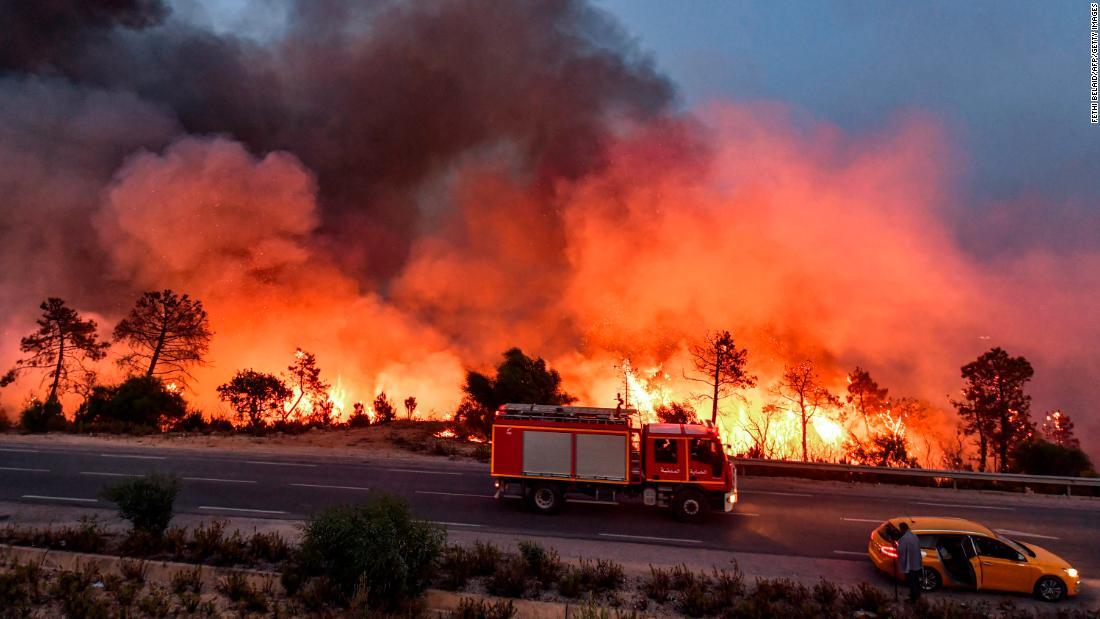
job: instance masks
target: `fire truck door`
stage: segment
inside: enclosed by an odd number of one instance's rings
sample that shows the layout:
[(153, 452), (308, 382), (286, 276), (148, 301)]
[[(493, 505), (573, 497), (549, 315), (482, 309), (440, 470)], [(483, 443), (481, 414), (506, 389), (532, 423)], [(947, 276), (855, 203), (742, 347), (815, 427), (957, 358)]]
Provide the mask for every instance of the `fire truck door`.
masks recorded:
[(713, 481), (722, 479), (723, 471), (721, 454), (717, 451), (720, 447), (716, 440), (694, 438), (689, 440), (689, 481)]
[(656, 480), (672, 480), (681, 481), (685, 479), (686, 450), (682, 439), (657, 436), (650, 438), (650, 447), (649, 451), (651, 460), (649, 469), (651, 473), (650, 478)]

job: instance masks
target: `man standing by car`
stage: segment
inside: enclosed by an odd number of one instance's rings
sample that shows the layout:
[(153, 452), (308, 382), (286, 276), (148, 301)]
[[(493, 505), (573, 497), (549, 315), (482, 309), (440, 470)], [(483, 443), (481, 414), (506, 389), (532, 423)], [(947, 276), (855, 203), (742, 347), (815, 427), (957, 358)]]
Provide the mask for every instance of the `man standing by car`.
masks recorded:
[(921, 592), (920, 578), (923, 567), (919, 538), (911, 531), (907, 523), (903, 522), (898, 526), (902, 534), (897, 543), (897, 557), (900, 571), (905, 574), (906, 580), (910, 590), (909, 598), (910, 602), (916, 602)]

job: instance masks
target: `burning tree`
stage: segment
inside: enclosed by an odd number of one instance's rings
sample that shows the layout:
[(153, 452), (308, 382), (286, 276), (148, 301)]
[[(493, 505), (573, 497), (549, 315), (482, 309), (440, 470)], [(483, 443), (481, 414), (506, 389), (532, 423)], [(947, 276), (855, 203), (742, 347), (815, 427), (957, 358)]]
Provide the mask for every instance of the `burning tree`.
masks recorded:
[(658, 420), (663, 423), (699, 423), (695, 410), (689, 404), (685, 403), (672, 402), (666, 405), (661, 405), (655, 408), (654, 412)]
[(864, 428), (864, 435), (867, 439), (871, 439), (874, 433), (873, 428), (880, 414), (889, 407), (888, 389), (882, 388), (871, 377), (867, 371), (858, 366), (848, 375), (847, 394), (845, 398), (854, 413), (862, 420)]
[(455, 426), (462, 426), (486, 439), (490, 438), (494, 413), (500, 405), (508, 403), (527, 403), (565, 405), (573, 402), (577, 399), (562, 390), (560, 373), (548, 367), (544, 359), (527, 357), (519, 348), (512, 348), (504, 353), (504, 361), (497, 366), (495, 378), (473, 371), (468, 371), (463, 389), (465, 397), (455, 414)]
[(108, 343), (98, 341), (97, 326), (95, 320), (85, 320), (73, 309), (68, 307), (62, 299), (50, 297), (41, 304), (42, 316), (37, 320), (38, 330), (21, 339), (20, 351), (30, 356), (16, 361), (15, 366), (0, 379), (0, 388), (13, 382), (20, 373), (29, 370), (48, 370), (45, 376), (50, 382), (46, 403), (57, 403), (59, 394), (68, 390), (74, 384), (70, 379), (70, 373), (78, 369), (81, 377), (87, 376), (89, 371), (84, 364), (89, 361), (98, 361), (105, 357)]
[(1041, 431), (1044, 437), (1050, 442), (1060, 446), (1077, 449), (1080, 448), (1080, 444), (1074, 433), (1074, 424), (1069, 415), (1060, 410), (1053, 410), (1046, 414), (1041, 425)]
[(311, 417), (323, 425), (328, 421), (333, 407), (328, 392), (331, 386), (320, 378), (321, 371), (317, 364), (315, 355), (298, 348), (295, 352), (295, 360), (287, 369), (287, 382), (290, 386), (292, 403), (283, 409), (281, 420), (285, 422), (292, 419), (304, 400), (311, 409)]
[(708, 385), (711, 392), (700, 395), (704, 399), (710, 399), (712, 403), (711, 423), (715, 423), (717, 419), (719, 400), (730, 395), (734, 390), (754, 387), (757, 377), (746, 373), (747, 349), (737, 349), (733, 338), (728, 330), (709, 335), (700, 343), (691, 346), (689, 351), (693, 359), (695, 369), (706, 378), (686, 377), (690, 380)]
[(384, 390), (378, 394), (373, 403), (373, 409), (375, 413), (375, 421), (382, 424), (393, 422), (396, 417), (396, 409), (394, 405), (388, 398)]
[(812, 361), (806, 360), (794, 365), (787, 365), (782, 378), (773, 388), (773, 394), (793, 407), (792, 411), (799, 415), (801, 431), (801, 448), (803, 461), (808, 461), (807, 432), (808, 423), (824, 408), (839, 406), (839, 399), (823, 386)]
[(217, 388), (218, 396), (233, 408), (240, 423), (246, 423), (253, 430), (263, 427), (267, 419), (283, 408), (292, 393), (283, 381), (274, 375), (248, 369), (237, 372), (233, 379)]
[(408, 396), (404, 401), (404, 406), (406, 411), (407, 419), (411, 420), (414, 416), (418, 404), (417, 399), (413, 396)]
[(774, 437), (769, 435), (776, 420), (783, 412), (781, 408), (773, 404), (765, 404), (759, 416), (750, 416), (746, 422), (745, 429), (752, 440), (753, 444), (749, 451), (749, 456), (759, 458), (774, 458), (778, 450)]
[(201, 364), (208, 350), (212, 336), (207, 315), (200, 301), (191, 299), (186, 293), (181, 296), (170, 290), (145, 292), (138, 300), (127, 316), (116, 325), (112, 338), (117, 342), (125, 342), (131, 351), (118, 360), (119, 365), (148, 376), (170, 377), (182, 382), (188, 375), (187, 366)]
[(1024, 387), (1034, 374), (1031, 364), (1023, 357), (1012, 357), (1003, 349), (996, 347), (980, 356), (977, 360), (961, 367), (961, 375), (965, 381), (962, 400), (952, 401), (964, 421), (966, 432), (978, 435), (979, 449), (979, 470), (985, 471), (990, 445), (995, 449), (999, 471), (1003, 472), (1008, 469), (1008, 457), (1010, 449), (1017, 441), (1025, 439), (1033, 433), (1033, 427), (1029, 417), (1030, 397), (1024, 391)]

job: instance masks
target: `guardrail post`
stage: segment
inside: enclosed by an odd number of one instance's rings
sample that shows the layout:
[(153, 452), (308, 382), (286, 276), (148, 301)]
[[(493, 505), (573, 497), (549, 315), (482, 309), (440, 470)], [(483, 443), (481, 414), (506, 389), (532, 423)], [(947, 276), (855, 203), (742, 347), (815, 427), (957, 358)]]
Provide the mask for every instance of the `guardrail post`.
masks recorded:
[(1066, 495), (1068, 496), (1072, 496), (1072, 494), (1071, 490), (1072, 486), (1068, 484), (1067, 485), (1066, 487), (1067, 489)]

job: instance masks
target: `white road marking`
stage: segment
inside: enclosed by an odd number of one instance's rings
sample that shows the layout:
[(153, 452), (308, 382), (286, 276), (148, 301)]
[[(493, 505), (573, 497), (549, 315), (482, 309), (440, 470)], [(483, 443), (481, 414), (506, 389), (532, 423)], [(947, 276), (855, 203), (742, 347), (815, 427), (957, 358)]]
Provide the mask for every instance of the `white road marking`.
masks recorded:
[(1059, 537), (1038, 534), (1019, 531), (1008, 529), (995, 529), (995, 531), (1008, 536), (1019, 537), (1026, 537), (1050, 540), (1060, 540)]
[(9, 467), (0, 467), (0, 471), (26, 472), (49, 472), (49, 469), (31, 468)]
[(653, 541), (662, 541), (682, 543), (702, 543), (702, 540), (675, 538), (656, 537), (648, 536), (623, 534), (603, 533), (599, 533), (598, 536), (622, 539), (633, 539)]
[(315, 488), (348, 490), (369, 491), (368, 487), (347, 486), (339, 485), (306, 484), (304, 483), (291, 483), (290, 486)]
[(245, 461), (246, 464), (278, 466), (283, 466), (306, 467), (312, 468), (317, 466), (316, 464), (306, 463), (280, 462), (270, 461)]
[(883, 519), (875, 519), (853, 518), (841, 517), (840, 519), (843, 521), (855, 522), (868, 523), (880, 524), (886, 521)]
[(436, 524), (446, 526), (472, 527), (473, 528), (480, 528), (484, 525), (479, 524), (463, 523), (452, 522), (438, 521), (432, 521)]
[(751, 491), (747, 490), (743, 493), (751, 495), (753, 494), (776, 495), (780, 496), (803, 497), (812, 497), (815, 495), (804, 493), (778, 492), (779, 491)]
[(862, 556), (867, 556), (867, 552), (861, 552), (838, 550), (833, 551), (834, 554), (845, 555)]
[(286, 514), (287, 512), (279, 510), (268, 510), (244, 508), (238, 508), (215, 506), (199, 506), (198, 509), (203, 510), (209, 510), (224, 511), (248, 513), (279, 514)]
[(245, 480), (223, 479), (217, 478), (195, 477), (182, 477), (181, 479), (188, 481), (210, 482), (223, 483), (230, 483), (253, 484), (257, 483), (255, 480)]
[(100, 454), (101, 457), (109, 458), (130, 459), (160, 460), (165, 460), (166, 456), (152, 456), (148, 455), (126, 454)]
[(494, 498), (493, 495), (463, 493), (459, 493), (436, 491), (428, 491), (416, 490), (415, 494), (438, 495), (481, 498)]
[(69, 497), (48, 496), (38, 495), (22, 495), (22, 498), (29, 499), (52, 500), (68, 501), (93, 503), (98, 502), (96, 499)]
[(101, 472), (87, 471), (85, 472), (80, 472), (81, 475), (95, 476), (118, 477), (140, 477), (143, 475), (137, 474), (118, 473), (110, 472)]
[(915, 504), (920, 505), (943, 507), (949, 507), (971, 509), (995, 510), (1002, 511), (1014, 511), (1014, 508), (965, 504), (944, 503), (930, 502), (914, 502)]
[(573, 499), (567, 498), (566, 501), (570, 503), (586, 504), (605, 505), (617, 505), (620, 503), (613, 501), (604, 501), (585, 499)]
[(436, 471), (417, 469), (412, 469), (392, 468), (386, 470), (392, 472), (398, 472), (415, 473), (435, 475), (446, 475), (459, 476), (463, 473), (456, 472)]
[(0, 452), (21, 453), (39, 453), (39, 450), (33, 449), (11, 448), (0, 448)]

